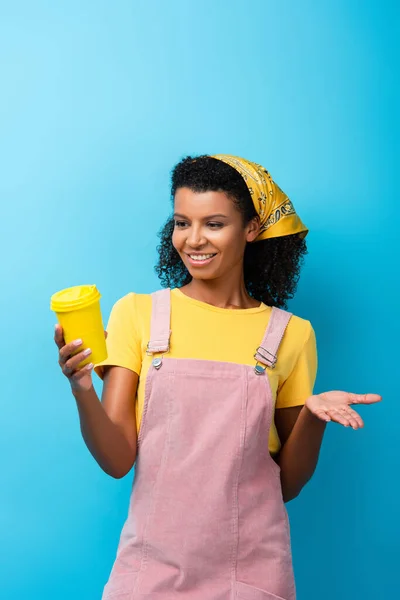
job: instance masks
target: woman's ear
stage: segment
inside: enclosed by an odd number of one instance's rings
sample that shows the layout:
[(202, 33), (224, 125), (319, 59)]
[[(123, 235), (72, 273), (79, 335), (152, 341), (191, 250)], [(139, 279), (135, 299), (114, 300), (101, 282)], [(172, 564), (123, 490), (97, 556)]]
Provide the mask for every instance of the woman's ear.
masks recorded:
[(260, 221), (258, 216), (256, 217), (255, 217), (249, 222), (247, 226), (246, 241), (251, 243), (255, 241), (259, 234), (260, 230)]

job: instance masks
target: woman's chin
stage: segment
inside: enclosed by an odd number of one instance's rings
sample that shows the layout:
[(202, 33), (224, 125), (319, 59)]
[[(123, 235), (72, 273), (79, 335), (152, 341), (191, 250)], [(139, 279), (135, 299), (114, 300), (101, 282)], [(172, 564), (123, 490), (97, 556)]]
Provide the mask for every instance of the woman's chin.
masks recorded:
[(212, 280), (217, 278), (218, 276), (217, 270), (214, 268), (193, 268), (192, 266), (186, 265), (190, 275), (194, 280)]
[(194, 280), (211, 280), (216, 278), (216, 275), (212, 273), (208, 273), (204, 271), (193, 269), (194, 270), (189, 270), (189, 273)]

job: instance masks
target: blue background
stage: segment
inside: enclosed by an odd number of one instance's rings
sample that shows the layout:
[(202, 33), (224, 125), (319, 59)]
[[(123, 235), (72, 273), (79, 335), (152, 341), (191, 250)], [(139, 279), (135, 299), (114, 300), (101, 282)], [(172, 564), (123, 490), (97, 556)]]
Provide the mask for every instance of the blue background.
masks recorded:
[(399, 544), (398, 502), (400, 462), (398, 443), (398, 263), (397, 194), (394, 171), (398, 140), (398, 89), (395, 76), (399, 16), (396, 2), (351, 0), (287, 2), (217, 0), (187, 1), (70, 0), (66, 2), (14, 0), (0, 3), (1, 313), (1, 536), (0, 589), (5, 600), (99, 599), (110, 569), (127, 508), (132, 476), (117, 482), (102, 473), (83, 445), (74, 401), (58, 368), (48, 297), (59, 288), (81, 283), (96, 283), (101, 290), (105, 322), (113, 303), (128, 291), (151, 292), (159, 286), (153, 271), (157, 230), (169, 212), (169, 171), (184, 154), (222, 152), (242, 155), (265, 165), (292, 200), (310, 229), (309, 253), (292, 311), (312, 321), (318, 336), (320, 367), (316, 390), (341, 389), (382, 393), (384, 403), (359, 410), (366, 421), (366, 429), (356, 432), (330, 424), (315, 478), (289, 507), (299, 600), (333, 600), (389, 598), (397, 591)]

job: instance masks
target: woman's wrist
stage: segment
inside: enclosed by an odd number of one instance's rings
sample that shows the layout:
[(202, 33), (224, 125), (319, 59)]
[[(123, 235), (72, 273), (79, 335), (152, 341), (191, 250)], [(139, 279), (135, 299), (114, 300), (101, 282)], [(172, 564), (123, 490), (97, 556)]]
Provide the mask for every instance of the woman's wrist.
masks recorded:
[(302, 414), (304, 419), (305, 419), (311, 423), (319, 423), (323, 422), (309, 409), (307, 403), (309, 399), (307, 399), (304, 405), (300, 414)]
[(86, 390), (79, 389), (75, 389), (71, 385), (71, 390), (74, 397), (78, 404), (79, 403), (87, 403), (93, 400), (94, 396), (98, 401), (99, 399), (93, 385), (91, 387)]

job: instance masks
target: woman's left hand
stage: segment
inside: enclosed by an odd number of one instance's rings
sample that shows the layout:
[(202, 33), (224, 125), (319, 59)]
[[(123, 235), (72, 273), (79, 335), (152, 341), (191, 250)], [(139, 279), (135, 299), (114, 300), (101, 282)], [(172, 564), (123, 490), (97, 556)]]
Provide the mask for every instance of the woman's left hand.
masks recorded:
[(319, 419), (326, 422), (333, 421), (343, 425), (346, 427), (350, 426), (354, 429), (363, 428), (364, 422), (357, 412), (349, 406), (353, 404), (373, 404), (382, 400), (381, 396), (374, 394), (366, 394), (362, 395), (338, 391), (331, 391), (320, 394), (311, 396), (307, 400), (305, 404), (309, 411)]

